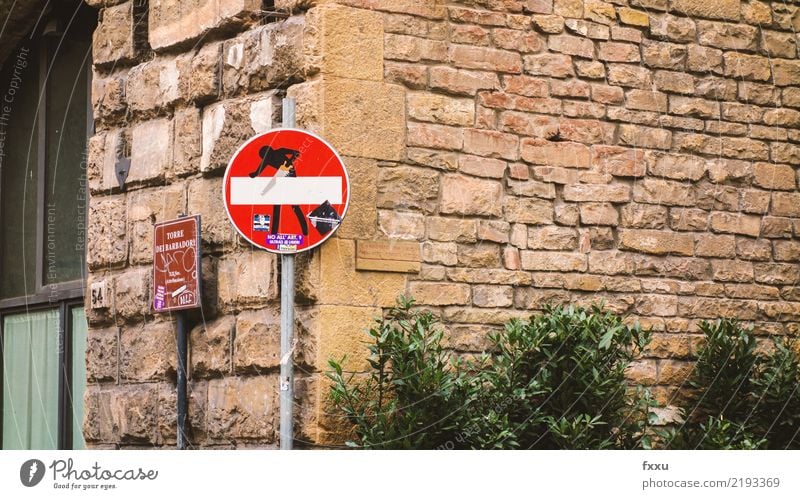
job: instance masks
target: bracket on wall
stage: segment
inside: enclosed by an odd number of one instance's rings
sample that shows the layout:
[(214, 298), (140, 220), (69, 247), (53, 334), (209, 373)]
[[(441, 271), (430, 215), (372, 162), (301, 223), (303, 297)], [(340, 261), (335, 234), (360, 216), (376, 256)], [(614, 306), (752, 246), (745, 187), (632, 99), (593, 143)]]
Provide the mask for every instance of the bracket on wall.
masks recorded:
[(115, 172), (121, 191), (125, 191), (125, 184), (130, 170), (131, 160), (125, 153), (125, 141), (123, 136), (120, 136), (117, 141), (116, 150)]

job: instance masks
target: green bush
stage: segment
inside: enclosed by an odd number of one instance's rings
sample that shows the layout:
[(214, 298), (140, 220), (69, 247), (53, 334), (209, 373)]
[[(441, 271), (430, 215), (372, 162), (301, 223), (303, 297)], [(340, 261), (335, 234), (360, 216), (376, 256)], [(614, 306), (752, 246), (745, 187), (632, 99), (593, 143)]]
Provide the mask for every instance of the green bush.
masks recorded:
[(347, 444), (357, 447), (395, 449), (498, 449), (521, 448), (547, 449), (664, 448), (681, 449), (800, 449), (800, 364), (794, 342), (777, 339), (769, 352), (759, 350), (753, 332), (731, 319), (700, 323), (706, 340), (688, 382), (684, 423), (668, 429), (654, 429), (653, 401), (647, 388), (626, 383), (625, 370), (647, 345), (651, 336), (636, 325), (628, 326), (619, 317), (600, 308), (556, 307), (524, 321), (512, 320), (500, 333), (490, 334), (491, 352), (468, 361), (457, 358), (443, 346), (443, 331), (432, 314), (413, 309), (413, 300), (403, 299), (369, 330), (369, 369), (367, 373), (345, 373), (340, 362), (330, 360), (331, 403), (353, 424), (356, 440)]
[(688, 383), (690, 388), (685, 409), (686, 421), (682, 426), (667, 433), (663, 439), (669, 448), (734, 449), (762, 448), (777, 449), (795, 449), (800, 447), (800, 394), (797, 389), (800, 378), (800, 365), (794, 341), (779, 338), (774, 341), (774, 348), (766, 352), (759, 352), (753, 330), (742, 327), (736, 320), (723, 319), (713, 322), (704, 322), (699, 325), (706, 339)]
[(436, 326), (433, 314), (412, 310), (413, 300), (400, 299), (396, 307), (369, 330), (369, 373), (364, 376), (344, 372), (340, 362), (328, 360), (332, 371), (327, 374), (333, 383), (330, 395), (332, 403), (354, 426), (358, 440), (347, 445), (377, 449), (408, 449), (435, 448), (454, 440), (460, 430), (462, 411), (473, 396), (473, 381), (465, 371), (463, 362), (452, 358), (442, 345), (443, 331)]
[(370, 372), (361, 377), (343, 372), (340, 362), (330, 361), (331, 403), (353, 423), (358, 440), (349, 445), (372, 448), (626, 448), (650, 444), (646, 435), (651, 400), (646, 389), (629, 387), (623, 374), (630, 362), (649, 343), (649, 336), (637, 326), (626, 326), (618, 316), (598, 308), (556, 307), (526, 321), (511, 321), (501, 333), (490, 336), (492, 352), (472, 361), (454, 360), (442, 345), (443, 334), (431, 314), (412, 310), (413, 300), (403, 300), (370, 330)]
[(590, 309), (569, 306), (550, 308), (542, 315), (534, 316), (526, 321), (513, 320), (502, 333), (490, 336), (495, 352), (480, 372), (482, 390), (474, 403), (474, 424), (482, 429), (474, 435), (473, 446), (483, 448), (581, 448), (592, 449), (633, 447), (647, 425), (650, 402), (648, 391), (629, 387), (624, 372), (630, 363), (649, 342), (650, 336), (636, 325), (627, 327), (618, 316), (594, 306)]
[(672, 449), (734, 450), (753, 450), (765, 448), (766, 440), (756, 438), (748, 428), (735, 422), (727, 420), (720, 416), (709, 416), (704, 421), (684, 426), (678, 429), (672, 428), (664, 433), (667, 446)]

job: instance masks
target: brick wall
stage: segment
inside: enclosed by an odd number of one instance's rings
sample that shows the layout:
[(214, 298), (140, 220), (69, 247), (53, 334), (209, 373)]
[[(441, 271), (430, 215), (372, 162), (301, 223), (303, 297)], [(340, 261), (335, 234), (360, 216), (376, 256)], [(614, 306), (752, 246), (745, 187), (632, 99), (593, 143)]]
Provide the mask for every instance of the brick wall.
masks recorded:
[(479, 351), (486, 346), (486, 330), (515, 316), (525, 316), (549, 303), (587, 304), (604, 300), (606, 306), (655, 331), (648, 358), (634, 366), (631, 373), (651, 385), (659, 402), (668, 405), (686, 374), (699, 340), (697, 321), (731, 315), (753, 324), (761, 335), (796, 334), (800, 308), (799, 277), (800, 194), (797, 189), (797, 167), (800, 163), (800, 64), (795, 33), (800, 25), (800, 7), (785, 2), (668, 0), (477, 0), (457, 2), (374, 2), (352, 0), (344, 3), (383, 11), (385, 35), (385, 78), (406, 88), (406, 146), (403, 161), (379, 164), (378, 225), (388, 237), (421, 241), (423, 268), (409, 278), (408, 289), (421, 304), (433, 306), (448, 324), (452, 343), (457, 350)]
[[(341, 442), (341, 425), (326, 412), (324, 379), (320, 374), (328, 357), (347, 355), (349, 369), (364, 368), (363, 329), (401, 293), (409, 293), (445, 321), (451, 347), (462, 352), (484, 350), (488, 332), (512, 317), (524, 317), (550, 303), (590, 303), (599, 301), (655, 330), (648, 358), (635, 365), (631, 375), (651, 384), (660, 403), (668, 405), (698, 345), (697, 320), (727, 315), (753, 323), (762, 335), (796, 333), (799, 312), (800, 202), (796, 170), (800, 160), (800, 66), (794, 33), (800, 26), (800, 7), (780, 1), (594, 0), (406, 0), (276, 1), (290, 18), (268, 23), (260, 1), (238, 0), (129, 2), (91, 1), (103, 9), (95, 38), (93, 100), (98, 133), (90, 140), (89, 286), (106, 286), (112, 299), (102, 309), (87, 307), (90, 319), (86, 437), (96, 447), (171, 445), (175, 441), (174, 334), (171, 318), (150, 313), (150, 268), (152, 223), (184, 213), (203, 215), (204, 306), (191, 335), (190, 411), (194, 444), (205, 447), (274, 446), (277, 426), (278, 266), (275, 257), (251, 250), (232, 230), (220, 202), (221, 174), (232, 153), (247, 137), (277, 125), (282, 95), (297, 99), (298, 125), (321, 134), (343, 154), (352, 182), (351, 208), (336, 237), (298, 262), (298, 438), (311, 444)], [(131, 150), (132, 166), (125, 192), (118, 189), (113, 168), (117, 149)]]

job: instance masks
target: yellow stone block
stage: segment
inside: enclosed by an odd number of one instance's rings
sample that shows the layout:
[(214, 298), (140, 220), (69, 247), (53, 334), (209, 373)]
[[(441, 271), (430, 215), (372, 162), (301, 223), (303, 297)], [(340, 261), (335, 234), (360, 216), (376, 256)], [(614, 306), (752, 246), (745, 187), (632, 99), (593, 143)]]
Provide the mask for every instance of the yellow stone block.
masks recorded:
[(329, 397), (332, 382), (326, 375), (330, 370), (328, 360), (345, 361), (341, 363), (345, 371), (364, 373), (357, 374), (355, 379), (364, 378), (369, 367), (367, 360), (369, 353), (367, 346), (369, 338), (366, 332), (381, 315), (381, 308), (363, 307), (322, 305), (318, 309), (317, 319), (310, 332), (315, 336), (317, 356), (313, 362), (318, 372), (313, 379), (313, 393), (309, 393), (305, 403), (314, 405), (302, 410), (302, 424), (303, 432), (318, 444), (341, 444), (353, 438), (352, 427), (342, 414), (332, 407)]
[(600, 23), (607, 24), (613, 23), (616, 19), (616, 14), (613, 5), (605, 2), (594, 0), (584, 0), (584, 18)]
[[(347, 419), (345, 415), (333, 406), (329, 397), (331, 387), (333, 382), (323, 374), (317, 374), (316, 389), (314, 401), (313, 415), (312, 419), (313, 425), (309, 425), (308, 434), (317, 445), (342, 445), (347, 441), (356, 439), (354, 427)], [(356, 381), (365, 378), (366, 374), (358, 374), (352, 379)]]
[[(325, 75), (345, 78), (378, 81), (383, 81), (383, 61), (384, 39), (383, 17), (380, 13), (369, 10), (352, 8), (335, 4), (323, 4), (309, 11), (306, 17), (305, 50), (308, 71), (313, 74), (318, 71)], [(356, 65), (354, 59), (356, 54), (358, 60)]]
[(352, 239), (373, 239), (377, 232), (377, 162), (372, 159), (346, 157), (342, 159), (346, 166), (350, 180), (350, 202), (347, 213), (337, 233), (338, 237)]
[(372, 81), (326, 77), (290, 87), (287, 95), (297, 100), (297, 125), (324, 136), (342, 155), (387, 160), (400, 160), (404, 151), (406, 126), (405, 119), (405, 92), (402, 86)]
[(649, 16), (645, 12), (625, 7), (617, 9), (620, 21), (624, 24), (635, 26), (645, 27), (649, 26)]
[(356, 268), (360, 270), (369, 270), (393, 272), (419, 272), (421, 268), (421, 248), (418, 242), (394, 240), (366, 241), (361, 240), (356, 242)]
[(713, 19), (736, 20), (740, 20), (741, 0), (716, 0), (712, 1), (704, 0), (672, 0), (671, 5), (671, 10), (694, 17), (699, 17)]
[(317, 352), (316, 367), (322, 371), (328, 371), (328, 359), (339, 361), (345, 357), (344, 369), (350, 371), (365, 371), (368, 367), (367, 358), (369, 354), (367, 347), (368, 338), (367, 331), (373, 324), (376, 318), (381, 317), (381, 309), (373, 307), (337, 306), (323, 305), (319, 307), (317, 330)]
[(406, 276), (402, 274), (381, 272), (364, 272), (355, 270), (355, 241), (334, 238), (322, 245), (320, 253), (320, 283), (318, 297), (318, 302), (322, 305), (343, 305), (348, 306), (357, 305), (365, 307), (390, 307), (395, 305), (397, 297), (405, 292), (406, 282)]

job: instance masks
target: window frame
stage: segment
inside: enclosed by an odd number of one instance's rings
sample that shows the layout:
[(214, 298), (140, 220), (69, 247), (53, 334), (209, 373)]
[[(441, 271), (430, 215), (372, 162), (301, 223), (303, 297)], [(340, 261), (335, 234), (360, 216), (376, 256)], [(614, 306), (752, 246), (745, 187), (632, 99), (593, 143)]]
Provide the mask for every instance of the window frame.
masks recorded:
[[(47, 78), (50, 63), (46, 36), (34, 35), (40, 39), (36, 42), (41, 44), (38, 63), (39, 95), (36, 113), (37, 117), (37, 184), (36, 189), (37, 193), (36, 248), (36, 267), (33, 293), (25, 296), (0, 299), (0, 310), (21, 306), (34, 306), (44, 303), (53, 303), (58, 301), (84, 297), (87, 270), (85, 259), (82, 279), (49, 284), (45, 284), (44, 254), (45, 244), (45, 218), (46, 210), (45, 201), (47, 177), (46, 173), (47, 164), (46, 141)], [(91, 101), (92, 69), (90, 63), (87, 67), (87, 99), (86, 146), (94, 133), (94, 121)], [(87, 196), (85, 196), (84, 227), (88, 221), (88, 185), (86, 185)], [(0, 189), (0, 199), (2, 196), (2, 189)]]
[[(33, 292), (25, 296), (0, 299), (0, 394), (5, 386), (3, 359), (5, 334), (4, 321), (6, 316), (46, 310), (59, 310), (58, 348), (58, 398), (57, 405), (58, 419), (57, 450), (72, 450), (72, 436), (73, 410), (70, 394), (73, 384), (72, 367), (72, 309), (78, 307), (85, 308), (85, 289), (88, 270), (86, 260), (86, 231), (84, 231), (84, 254), (81, 278), (69, 281), (45, 284), (45, 256), (46, 236), (45, 232), (47, 165), (47, 111), (48, 95), (47, 80), (51, 67), (52, 59), (50, 54), (51, 42), (44, 30), (49, 20), (56, 19), (55, 11), (48, 16), (40, 16), (27, 41), (38, 48), (39, 55), (37, 60), (38, 96), (36, 112), (37, 147), (36, 224), (35, 279)], [(90, 41), (86, 72), (86, 136), (83, 161), (88, 161), (88, 144), (95, 131), (92, 103), (92, 47)], [(89, 188), (87, 180), (83, 185), (85, 190), (83, 217), (84, 227), (88, 227)], [(0, 395), (0, 428), (2, 425), (3, 397)], [(0, 431), (0, 450), (3, 446), (3, 437)], [(16, 50), (8, 56), (14, 57)], [(91, 7), (82, 5), (86, 10)]]
[[(72, 369), (72, 346), (73, 334), (71, 316), (72, 309), (85, 306), (82, 298), (62, 300), (54, 303), (41, 303), (34, 306), (22, 306), (0, 309), (0, 381), (5, 382), (2, 375), (4, 368), (3, 362), (4, 358), (5, 333), (4, 326), (5, 317), (33, 312), (38, 312), (50, 310), (58, 310), (59, 315), (58, 326), (58, 353), (59, 363), (58, 370), (59, 374), (58, 385), (57, 417), (58, 421), (57, 426), (58, 435), (56, 441), (58, 450), (72, 450), (72, 432), (73, 414), (70, 393), (73, 382)], [(4, 397), (0, 397), (0, 416), (3, 414), (3, 407)], [(0, 448), (3, 448), (3, 435), (0, 431)]]

